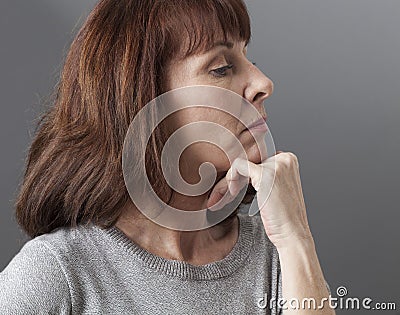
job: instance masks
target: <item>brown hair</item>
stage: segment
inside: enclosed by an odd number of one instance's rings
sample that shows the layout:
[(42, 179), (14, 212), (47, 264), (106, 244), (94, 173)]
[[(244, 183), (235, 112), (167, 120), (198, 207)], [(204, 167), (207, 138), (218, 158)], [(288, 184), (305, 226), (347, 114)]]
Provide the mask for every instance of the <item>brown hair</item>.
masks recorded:
[[(43, 115), (28, 155), (26, 170), (16, 205), (16, 219), (31, 238), (49, 232), (56, 228), (92, 222), (105, 228), (115, 224), (129, 198), (123, 178), (121, 157), (123, 142), (130, 123), (141, 108), (164, 91), (163, 83), (163, 73), (166, 63), (180, 54), (184, 57), (207, 49), (221, 36), (250, 41), (250, 26), (248, 13), (242, 0), (102, 0), (96, 6), (78, 33), (69, 50), (55, 94), (54, 105)], [(165, 135), (159, 127), (151, 138), (148, 149), (147, 169), (151, 169), (150, 180), (157, 192), (167, 191), (165, 182), (159, 180), (161, 174), (160, 155)], [(187, 35), (188, 43), (182, 55), (182, 34)]]

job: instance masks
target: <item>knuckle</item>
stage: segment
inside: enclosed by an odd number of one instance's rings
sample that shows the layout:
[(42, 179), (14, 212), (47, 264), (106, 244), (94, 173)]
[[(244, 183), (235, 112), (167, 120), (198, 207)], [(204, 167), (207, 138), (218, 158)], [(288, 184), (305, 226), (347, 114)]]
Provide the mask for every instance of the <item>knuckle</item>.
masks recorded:
[(240, 158), (237, 158), (232, 162), (231, 167), (231, 175), (233, 178), (241, 162), (239, 159)]
[(292, 152), (288, 152), (289, 161), (288, 159), (289, 166), (290, 165), (298, 165), (298, 160), (297, 156), (293, 153)]
[(282, 171), (284, 167), (284, 164), (280, 161), (276, 161), (275, 166), (275, 172), (276, 174), (280, 174)]
[(297, 167), (298, 165), (298, 159), (296, 155), (294, 153), (290, 152), (286, 152), (281, 154), (280, 153), (281, 157), (280, 158), (276, 160), (275, 166), (275, 170), (276, 174), (280, 174), (281, 173), (287, 169), (292, 168), (293, 166)]

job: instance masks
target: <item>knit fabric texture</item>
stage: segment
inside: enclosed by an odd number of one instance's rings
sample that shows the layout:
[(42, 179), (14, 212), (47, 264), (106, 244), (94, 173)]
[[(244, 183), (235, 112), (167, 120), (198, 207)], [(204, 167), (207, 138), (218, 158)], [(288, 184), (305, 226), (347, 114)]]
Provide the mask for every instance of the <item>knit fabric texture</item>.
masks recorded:
[(239, 233), (238, 240), (229, 254), (221, 260), (200, 266), (190, 264), (186, 262), (166, 259), (155, 255), (135, 244), (120, 230), (114, 226), (108, 229), (103, 229), (95, 225), (79, 226), (75, 228), (61, 228), (28, 241), (0, 274), (0, 314), (150, 314), (279, 314), (275, 308), (268, 305), (271, 298), (277, 300), (282, 297), (280, 268), (277, 250), (268, 238), (259, 215), (252, 217), (239, 213)]

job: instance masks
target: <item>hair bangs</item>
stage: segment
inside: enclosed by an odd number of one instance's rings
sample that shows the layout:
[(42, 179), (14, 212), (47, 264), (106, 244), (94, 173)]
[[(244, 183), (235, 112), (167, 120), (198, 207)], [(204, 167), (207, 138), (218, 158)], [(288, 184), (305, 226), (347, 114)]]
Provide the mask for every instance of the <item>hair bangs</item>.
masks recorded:
[(213, 47), (216, 42), (233, 40), (244, 41), (248, 44), (250, 40), (251, 34), (250, 19), (245, 4), (240, 0), (181, 0), (178, 10), (176, 4), (169, 7), (175, 11), (170, 12), (168, 27), (166, 29), (168, 32), (167, 37), (169, 37), (167, 41), (171, 43), (171, 51), (170, 55), (184, 58), (191, 55), (204, 52)]

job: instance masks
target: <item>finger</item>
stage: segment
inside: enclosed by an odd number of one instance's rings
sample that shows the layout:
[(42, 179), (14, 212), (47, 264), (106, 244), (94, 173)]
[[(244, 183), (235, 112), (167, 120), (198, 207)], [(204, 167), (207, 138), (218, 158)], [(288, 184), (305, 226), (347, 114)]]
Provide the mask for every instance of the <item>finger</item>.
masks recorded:
[(207, 209), (214, 211), (221, 209), (226, 205), (230, 203), (234, 200), (235, 197), (230, 194), (228, 190), (223, 194), (219, 192), (215, 192), (211, 195), (214, 196), (210, 198), (207, 204)]
[[(235, 178), (232, 178), (232, 166), (228, 171), (225, 177), (220, 180), (214, 187), (211, 193), (207, 202), (207, 208), (211, 210), (213, 206), (215, 211), (221, 208), (226, 204), (230, 202), (239, 194), (243, 187), (244, 187), (248, 184), (249, 180), (248, 178), (239, 174), (235, 174)], [(228, 182), (228, 177), (230, 179)]]
[(233, 167), (231, 165), (231, 167), (228, 171), (226, 177), (229, 191), (232, 196), (236, 196), (240, 192), (243, 187), (249, 183), (249, 178), (245, 176), (243, 176), (235, 171)]
[(284, 151), (278, 150), (276, 151), (274, 152), (276, 153), (270, 154), (272, 155), (267, 158), (263, 160), (261, 164), (263, 164), (267, 162), (268, 161), (269, 161), (274, 158), (278, 155), (282, 153), (284, 153)]
[(272, 155), (266, 159), (260, 164), (264, 165), (266, 163), (271, 162), (275, 162), (276, 159), (281, 158), (280, 154), (284, 154), (286, 152), (279, 150), (278, 149), (275, 153), (275, 154)]
[(243, 177), (250, 179), (253, 187), (258, 191), (260, 187), (262, 175), (262, 167), (244, 159), (238, 158), (233, 161), (229, 176), (227, 176), (228, 186), (233, 185), (235, 181), (240, 181), (242, 176)]
[(207, 202), (207, 208), (212, 211), (218, 210), (222, 208), (226, 205), (233, 201), (235, 199), (236, 195), (232, 195), (229, 190), (226, 177), (225, 177), (219, 181), (214, 187)]
[(219, 202), (223, 197), (228, 190), (228, 186), (227, 181), (225, 176), (223, 179), (222, 179), (214, 186), (207, 202), (207, 208), (211, 208)]

